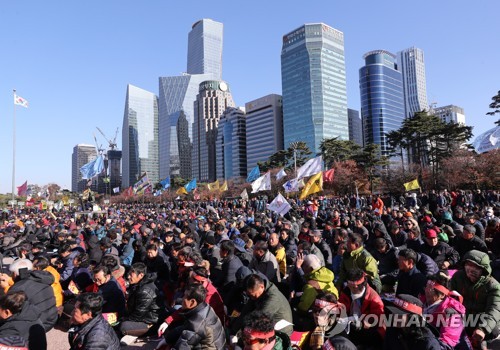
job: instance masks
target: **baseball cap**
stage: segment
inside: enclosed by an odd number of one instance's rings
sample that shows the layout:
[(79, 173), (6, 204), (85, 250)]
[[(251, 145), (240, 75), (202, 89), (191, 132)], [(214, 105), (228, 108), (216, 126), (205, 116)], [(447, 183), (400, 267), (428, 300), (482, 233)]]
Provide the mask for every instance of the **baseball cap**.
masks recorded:
[(436, 238), (437, 236), (437, 232), (433, 229), (429, 229), (425, 231), (425, 237), (428, 238)]

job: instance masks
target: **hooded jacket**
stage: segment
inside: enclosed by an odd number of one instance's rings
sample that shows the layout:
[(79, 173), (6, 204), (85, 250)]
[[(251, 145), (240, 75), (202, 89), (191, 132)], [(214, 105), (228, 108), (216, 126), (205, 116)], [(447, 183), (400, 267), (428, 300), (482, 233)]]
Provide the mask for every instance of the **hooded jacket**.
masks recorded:
[(249, 268), (254, 269), (262, 273), (271, 281), (275, 283), (281, 281), (278, 263), (275, 256), (269, 251), (265, 251), (267, 252), (261, 257), (263, 258), (258, 258), (254, 256), (250, 264)]
[[(462, 317), (465, 313), (465, 307), (457, 300), (451, 297), (447, 296), (444, 300), (434, 307), (431, 306), (426, 309), (425, 313), (433, 317), (428, 319), (431, 325), (438, 328), (440, 334), (439, 339), (443, 342), (453, 347), (459, 343), (462, 332), (464, 330), (464, 326)], [(441, 322), (445, 320), (448, 322)]]
[(313, 304), (319, 292), (322, 291), (331, 293), (338, 297), (338, 291), (334, 284), (334, 273), (325, 267), (321, 267), (318, 269), (314, 270), (306, 276), (307, 283), (304, 285), (301, 296), (300, 301), (297, 307), (298, 311), (304, 313), (308, 312), (308, 311)]
[(47, 342), (44, 328), (39, 318), (39, 310), (34, 307), (27, 301), (26, 301), (23, 306), (21, 311), (17, 314), (12, 315), (11, 317), (3, 321), (0, 327), (0, 337), (2, 338), (8, 336), (19, 336), (28, 341), (30, 350), (47, 350)]
[(54, 283), (54, 279), (53, 275), (46, 271), (30, 271), (29, 273), (19, 276), (20, 279), (8, 290), (14, 292), (21, 291), (25, 292), (29, 302), (38, 308), (41, 313), (40, 318), (46, 332), (52, 329), (56, 322), (58, 317), (54, 292), (51, 285)]
[(341, 290), (343, 289), (343, 285), (346, 280), (346, 274), (348, 270), (357, 267), (364, 271), (369, 277), (368, 281), (373, 288), (378, 292), (380, 292), (382, 288), (382, 285), (379, 277), (377, 261), (373, 257), (364, 247), (359, 247), (359, 248), (351, 252), (346, 251), (343, 256), (342, 264), (340, 269), (339, 278), (336, 283), (336, 287)]
[(500, 284), (495, 279), (491, 277), (491, 269), (489, 256), (485, 253), (477, 250), (473, 250), (465, 254), (463, 261), (469, 261), (479, 266), (483, 269), (483, 273), (478, 281), (474, 283), (469, 280), (464, 270), (457, 271), (453, 276), (451, 280), (451, 289), (456, 291), (462, 295), (464, 300), (463, 303), (466, 309), (466, 315), (482, 315), (482, 321), (478, 327), (472, 329), (478, 328), (482, 329), (486, 335), (490, 334), (495, 328), (499, 326), (500, 318)]

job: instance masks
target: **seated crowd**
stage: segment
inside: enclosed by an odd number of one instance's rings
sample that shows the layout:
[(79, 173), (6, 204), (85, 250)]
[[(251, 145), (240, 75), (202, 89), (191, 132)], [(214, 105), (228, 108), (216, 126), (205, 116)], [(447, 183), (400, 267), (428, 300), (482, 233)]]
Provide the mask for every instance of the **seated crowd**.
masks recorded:
[(66, 210), (51, 213), (34, 209), (4, 213), (0, 229), (0, 252), (13, 261), (0, 273), (0, 343), (19, 348), (46, 350), (51, 345), (45, 334), (55, 327), (66, 330), (71, 349), (117, 349), (135, 342), (157, 340), (157, 349), (290, 349), (293, 343), (303, 349), (430, 349), (500, 349), (500, 285), (495, 278), (500, 275), (500, 221), (498, 217), (499, 202), (463, 206), (457, 205), (387, 206), (379, 196), (361, 209), (348, 200), (319, 198), (304, 202), (292, 201), (293, 209), (283, 217), (269, 211), (258, 211), (251, 201), (176, 202), (159, 205), (139, 204), (110, 206), (104, 215), (77, 216)]

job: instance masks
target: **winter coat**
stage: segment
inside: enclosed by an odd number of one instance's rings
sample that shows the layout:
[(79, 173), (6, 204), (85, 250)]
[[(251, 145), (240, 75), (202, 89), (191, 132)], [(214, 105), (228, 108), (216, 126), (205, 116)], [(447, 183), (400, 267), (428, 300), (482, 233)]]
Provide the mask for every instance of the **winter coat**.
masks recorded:
[(483, 274), (477, 282), (473, 283), (468, 279), (464, 270), (460, 270), (455, 273), (451, 280), (451, 289), (456, 291), (463, 296), (463, 303), (466, 309), (466, 315), (482, 315), (485, 323), (479, 326), (488, 336), (495, 328), (500, 326), (500, 284), (495, 279), (491, 277), (491, 272), (490, 259), (486, 253), (474, 250), (464, 255), (463, 261), (471, 261), (483, 268)]
[[(375, 315), (380, 316), (384, 314), (384, 304), (379, 295), (374, 289), (367, 285), (364, 295), (361, 298), (361, 308), (360, 306), (361, 315)], [(347, 314), (349, 316), (353, 316), (351, 309), (352, 305), (352, 301), (350, 289), (346, 287), (341, 293), (339, 298), (339, 302), (345, 305)], [(378, 327), (377, 330), (383, 340), (385, 334), (385, 327)]]
[(124, 315), (126, 310), (125, 303), (125, 297), (123, 293), (121, 288), (116, 280), (112, 276), (109, 281), (99, 286), (98, 287), (98, 291), (102, 296), (104, 300), (102, 311), (104, 313), (112, 313), (117, 312), (119, 317)]
[(135, 239), (131, 237), (127, 244), (123, 245), (120, 256), (119, 255), (121, 265), (129, 266), (133, 264), (132, 263), (134, 256), (135, 251), (134, 250), (132, 245)]
[(325, 266), (325, 258), (323, 254), (319, 248), (314, 244), (311, 244), (311, 249), (310, 253), (316, 255), (319, 259), (321, 263), (321, 266)]
[(0, 326), (0, 339), (9, 336), (19, 336), (28, 341), (30, 350), (47, 350), (47, 342), (44, 328), (39, 318), (40, 314), (39, 310), (26, 301), (23, 306), (21, 311), (17, 314), (12, 315), (11, 317), (3, 321)]
[(51, 286), (54, 281), (53, 275), (46, 271), (30, 271), (27, 275), (22, 274), (19, 280), (8, 290), (13, 292), (22, 291), (26, 293), (27, 299), (30, 303), (38, 308), (41, 314), (40, 319), (44, 327), (47, 332), (54, 327), (58, 317), (54, 292)]
[(143, 322), (150, 325), (158, 322), (160, 312), (163, 305), (161, 296), (158, 296), (158, 290), (154, 282), (156, 279), (156, 274), (146, 274), (138, 284), (129, 286), (129, 296), (127, 302), (127, 309), (128, 313), (126, 319), (128, 321)]
[(327, 292), (331, 293), (338, 297), (338, 291), (334, 284), (334, 273), (330, 270), (325, 267), (321, 267), (313, 271), (305, 276), (307, 281), (303, 288), (301, 297), (299, 303), (297, 307), (298, 311), (303, 313), (307, 313), (310, 308), (314, 303), (316, 297), (320, 291)]
[(56, 301), (56, 307), (59, 307), (63, 305), (63, 292), (62, 287), (60, 283), (60, 276), (56, 269), (51, 266), (49, 266), (44, 270), (52, 274), (54, 278), (54, 282), (51, 286), (54, 292), (54, 294)]
[[(175, 344), (174, 348), (178, 350), (199, 349), (214, 350), (223, 349), (225, 345), (225, 332), (222, 324), (219, 318), (211, 307), (204, 302), (191, 309), (181, 313), (185, 320), (183, 325), (175, 328), (171, 332), (167, 331), (165, 337), (168, 344)], [(181, 335), (176, 339), (177, 335)]]
[(157, 273), (157, 281), (165, 282), (170, 281), (170, 274), (171, 268), (170, 263), (167, 257), (159, 248), (157, 256), (152, 259), (146, 257), (145, 264), (147, 267), (149, 273)]
[(70, 350), (120, 350), (120, 342), (114, 330), (102, 316), (100, 313), (84, 324), (72, 328), (68, 331), (68, 335), (70, 347)]
[(427, 281), (427, 277), (414, 266), (409, 272), (400, 271), (397, 278), (398, 283), (397, 287), (396, 294), (409, 294), (417, 297), (421, 294), (424, 294), (424, 289), (426, 285)]
[[(440, 335), (439, 339), (443, 342), (453, 347), (459, 343), (461, 335), (464, 329), (464, 321), (462, 317), (465, 315), (465, 307), (457, 300), (451, 297), (447, 296), (440, 303), (435, 306), (432, 305), (425, 309), (424, 313), (433, 317), (428, 319), (430, 324), (438, 329)], [(442, 321), (446, 320), (446, 322)]]
[(320, 250), (323, 255), (325, 263), (325, 266), (330, 269), (332, 267), (333, 261), (333, 256), (332, 251), (330, 247), (327, 242), (323, 239), (321, 239), (320, 242), (313, 244)]
[(230, 285), (234, 285), (236, 279), (235, 275), (237, 271), (243, 264), (239, 258), (232, 254), (224, 258), (222, 264), (222, 268), (221, 279), (218, 281), (214, 281), (214, 285), (219, 288)]
[(379, 277), (378, 270), (377, 262), (369, 252), (364, 249), (364, 247), (359, 247), (359, 248), (351, 252), (346, 251), (344, 254), (340, 271), (339, 278), (336, 283), (337, 290), (342, 290), (346, 281), (346, 275), (347, 271), (355, 267), (359, 268), (365, 272), (369, 277), (369, 282), (376, 291), (379, 292), (381, 291), (381, 282)]
[[(243, 327), (243, 321), (244, 317), (253, 311), (258, 310), (271, 315), (273, 323), (283, 320), (293, 323), (291, 307), (287, 299), (278, 289), (273, 283), (266, 280), (264, 280), (265, 288), (264, 293), (256, 300), (250, 299), (244, 307), (239, 317), (233, 320), (231, 326), (232, 334), (234, 334)], [(293, 330), (292, 326), (288, 326), (281, 330), (289, 336)]]
[(297, 246), (294, 239), (290, 237), (285, 241), (281, 242), (285, 249), (286, 255), (287, 265), (291, 265), (294, 264), (297, 254)]
[(378, 266), (380, 277), (383, 283), (387, 283), (386, 280), (396, 277), (399, 271), (398, 262), (398, 249), (394, 247), (390, 247), (385, 253), (381, 253), (376, 250), (372, 256), (378, 261)]
[(391, 327), (387, 329), (384, 344), (384, 350), (403, 350), (401, 349), (410, 350), (441, 350), (441, 347), (437, 339), (434, 335), (431, 330), (425, 327), (416, 329), (405, 329), (411, 334), (403, 333), (402, 328), (397, 328)]
[(470, 240), (467, 240), (460, 236), (457, 236), (455, 240), (453, 245), (456, 250), (459, 254), (462, 259), (469, 251), (475, 250), (487, 253), (488, 251), (487, 247), (484, 241), (482, 241), (479, 237), (475, 236)]
[(426, 243), (422, 244), (422, 253), (427, 255), (437, 263), (438, 267), (446, 261), (450, 263), (450, 267), (458, 263), (460, 259), (459, 253), (454, 249), (446, 243), (442, 242), (438, 242), (436, 246), (431, 246)]
[(282, 277), (286, 275), (287, 271), (287, 267), (286, 254), (285, 248), (280, 244), (279, 244), (275, 247), (269, 247), (270, 252), (274, 255), (278, 264), (280, 274)]
[(439, 272), (439, 268), (435, 261), (432, 259), (427, 255), (423, 253), (417, 253), (417, 257), (416, 266), (425, 276), (429, 276), (437, 274)]
[(275, 256), (269, 251), (267, 251), (262, 258), (258, 258), (254, 256), (250, 264), (249, 268), (256, 270), (262, 273), (271, 281), (275, 283), (280, 282), (281, 280), (278, 263)]

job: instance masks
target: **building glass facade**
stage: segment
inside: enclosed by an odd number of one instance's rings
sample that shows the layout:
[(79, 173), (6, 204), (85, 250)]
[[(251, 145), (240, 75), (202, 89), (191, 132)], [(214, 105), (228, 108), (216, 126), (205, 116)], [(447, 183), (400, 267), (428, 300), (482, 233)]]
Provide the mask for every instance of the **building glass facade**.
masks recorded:
[(349, 136), (348, 127), (345, 62), (344, 51), (344, 36), (342, 32), (322, 23), (316, 24), (307, 24), (287, 34), (283, 38), (281, 61), (283, 106), (284, 148), (289, 147), (290, 143), (297, 141), (304, 141), (314, 153), (319, 152), (320, 142), (325, 138), (337, 137), (347, 141)]
[(258, 162), (266, 161), (270, 156), (280, 150), (284, 150), (283, 137), (283, 120), (282, 97), (276, 94), (270, 94), (245, 104), (246, 118), (246, 130), (247, 134), (246, 138), (247, 152), (247, 173), (256, 166)]
[(396, 56), (388, 51), (382, 50), (368, 52), (364, 55), (365, 65), (359, 71), (360, 92), (361, 104), (361, 116), (363, 124), (364, 144), (374, 143), (380, 145), (381, 154), (385, 156), (389, 155), (389, 151), (386, 139), (386, 133), (400, 128), (404, 117), (404, 103), (401, 71), (397, 71), (397, 66), (395, 60)]
[(123, 187), (128, 187), (133, 185), (143, 173), (147, 172), (149, 179), (153, 185), (159, 181), (158, 142), (158, 97), (152, 93), (129, 84), (127, 88), (127, 93), (122, 132), (122, 141), (123, 145), (122, 153), (123, 157), (122, 180)]
[(84, 165), (97, 158), (97, 151), (96, 146), (82, 144), (78, 144), (73, 148), (72, 161), (72, 192), (81, 192), (86, 189), (87, 180), (82, 179), (82, 175), (79, 169)]
[(415, 113), (425, 110), (429, 110), (429, 106), (427, 98), (424, 53), (421, 49), (413, 47), (398, 53), (398, 68), (402, 74), (403, 88), (405, 108), (405, 117), (409, 118), (413, 117)]
[(188, 47), (187, 70), (187, 74), (212, 74), (214, 80), (222, 80), (222, 63), (223, 41), (223, 24), (209, 19), (203, 19), (194, 23), (188, 37)]
[(361, 120), (359, 116), (359, 111), (351, 109), (348, 109), (349, 132), (349, 140), (353, 141), (360, 146), (363, 147), (363, 133), (362, 124)]
[(235, 177), (246, 177), (247, 173), (246, 133), (246, 120), (245, 113), (242, 109), (229, 107), (224, 113), (219, 121), (216, 145), (217, 171), (217, 178), (229, 179)]
[(228, 85), (225, 82), (213, 80), (202, 82), (199, 87), (199, 93), (196, 99), (194, 106), (193, 140), (192, 157), (192, 178), (196, 178), (199, 182), (215, 181), (217, 175), (216, 170), (216, 143), (218, 123), (225, 110), (229, 107), (235, 107)]

